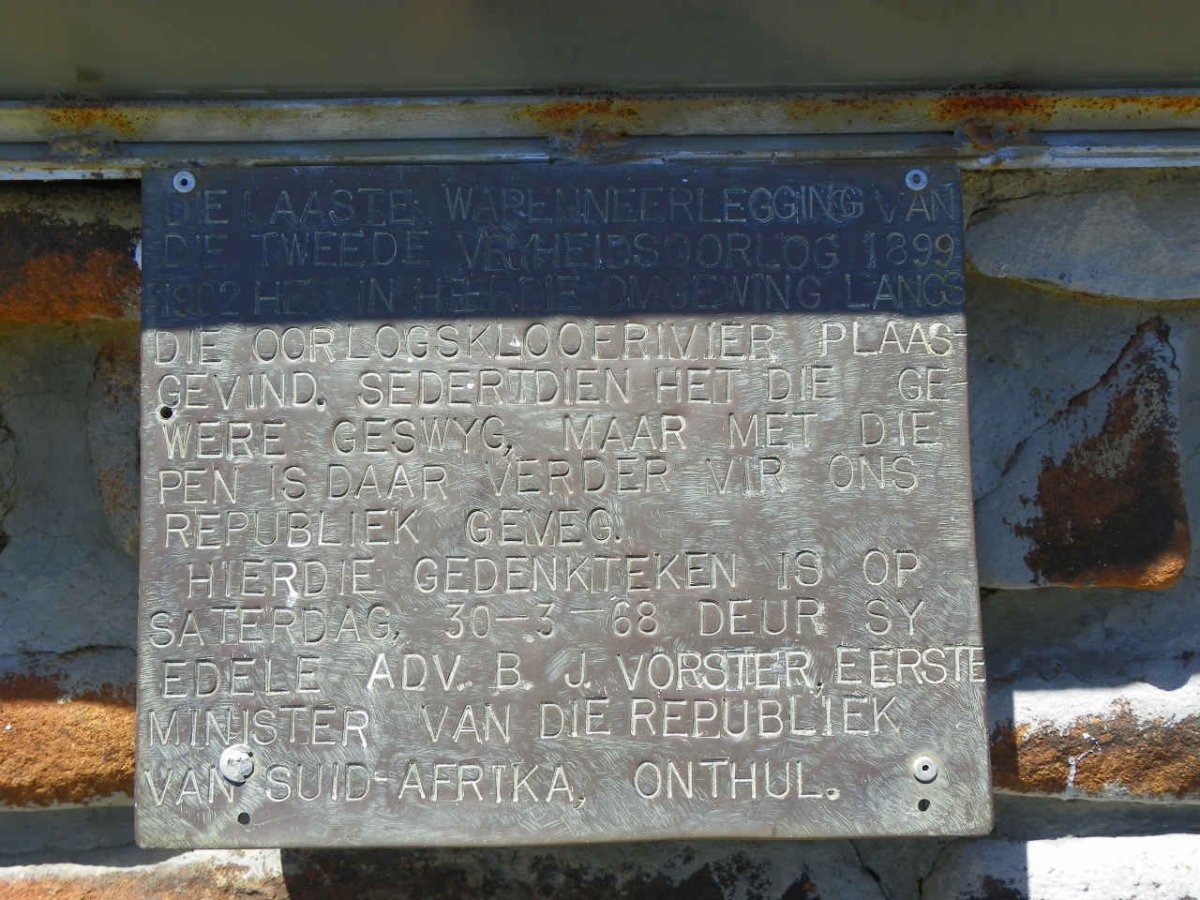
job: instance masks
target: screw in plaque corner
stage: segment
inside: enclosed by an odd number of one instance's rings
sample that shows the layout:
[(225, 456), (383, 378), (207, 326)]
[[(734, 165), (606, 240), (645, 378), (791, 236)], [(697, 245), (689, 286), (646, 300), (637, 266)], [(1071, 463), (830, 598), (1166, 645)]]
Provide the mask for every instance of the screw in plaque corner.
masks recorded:
[(936, 761), (931, 756), (923, 755), (916, 758), (912, 764), (912, 772), (917, 781), (923, 784), (929, 784), (937, 779), (939, 772), (939, 767)]

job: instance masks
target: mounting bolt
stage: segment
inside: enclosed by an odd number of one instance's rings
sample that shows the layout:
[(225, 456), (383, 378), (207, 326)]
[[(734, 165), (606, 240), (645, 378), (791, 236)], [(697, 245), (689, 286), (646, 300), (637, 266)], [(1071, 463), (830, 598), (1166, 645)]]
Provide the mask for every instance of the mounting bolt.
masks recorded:
[(186, 194), (191, 192), (195, 187), (197, 182), (194, 174), (186, 170), (181, 170), (174, 175), (172, 181), (172, 185), (177, 192)]
[(912, 772), (917, 781), (926, 784), (933, 782), (938, 777), (939, 769), (937, 762), (930, 756), (923, 755), (914, 760), (912, 766)]
[(253, 773), (255, 768), (253, 751), (246, 744), (238, 744), (227, 747), (220, 756), (218, 767), (223, 777), (232, 784), (239, 785), (244, 784)]
[(905, 177), (905, 183), (908, 188), (914, 191), (922, 191), (928, 186), (929, 180), (927, 174), (923, 169), (915, 168), (908, 171)]

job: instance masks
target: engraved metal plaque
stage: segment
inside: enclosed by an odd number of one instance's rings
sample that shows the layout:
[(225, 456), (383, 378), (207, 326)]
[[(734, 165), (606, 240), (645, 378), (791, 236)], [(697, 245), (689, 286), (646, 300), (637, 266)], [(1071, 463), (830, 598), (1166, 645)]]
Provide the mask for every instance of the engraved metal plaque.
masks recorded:
[(156, 846), (514, 844), (711, 836), (766, 837), (963, 834), (987, 830), (991, 818), (969, 464), (960, 191), (953, 168), (876, 165), (705, 167), (533, 165), (229, 169), (147, 173), (144, 184), (141, 588), (137, 792), (138, 840)]

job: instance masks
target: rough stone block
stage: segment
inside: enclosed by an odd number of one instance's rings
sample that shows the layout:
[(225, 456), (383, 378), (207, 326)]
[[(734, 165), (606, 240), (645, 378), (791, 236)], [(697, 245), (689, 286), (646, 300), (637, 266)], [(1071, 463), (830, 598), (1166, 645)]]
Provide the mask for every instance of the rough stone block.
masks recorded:
[(101, 802), (127, 802), (133, 786), (135, 720), (131, 652), (82, 652), (67, 659), (46, 658), (25, 659), (25, 672), (0, 675), (0, 805), (11, 807), (38, 807)]
[[(508, 850), (362, 851), (331, 853), (316, 851), (197, 851), (157, 858), (144, 852), (107, 851), (84, 854), (77, 863), (0, 867), (0, 900), (11, 898), (228, 898), (243, 897), (335, 900), (339, 898), (496, 898), (560, 897), (644, 900), (706, 900), (730, 896), (763, 900), (868, 900), (888, 896), (848, 842), (654, 844)], [(912, 896), (903, 888), (898, 896)]]
[(1003, 790), (1047, 794), (1128, 796), (1200, 800), (1200, 720), (1198, 714), (1174, 718), (1142, 717), (1125, 698), (1111, 701), (1105, 713), (1078, 715), (1065, 724), (1039, 720), (1014, 726), (1008, 722), (994, 727), (991, 736), (994, 787)]
[[(1188, 519), (1183, 496), (1178, 445), (1178, 370), (1169, 324), (1154, 317), (1139, 324), (1098, 382), (1068, 400), (1065, 405), (1018, 442), (1002, 469), (998, 482), (976, 502), (977, 520), (981, 534), (978, 551), (982, 582), (991, 586), (1020, 587), (1049, 585), (1114, 586), (1160, 589), (1175, 583), (1186, 567), (1190, 549)], [(988, 391), (988, 384), (973, 385), (975, 393)]]
[(1194, 620), (1196, 583), (1187, 577), (1180, 586), (1154, 596), (1130, 591), (1076, 591), (1000, 592), (985, 598), (983, 630), (988, 661), (993, 777), (996, 789), (1021, 793), (1114, 800), (1200, 803), (1200, 633), (1181, 624)]
[(94, 458), (89, 446), (89, 424), (99, 443), (110, 433), (113, 440), (125, 440), (130, 453), (137, 443), (117, 432), (137, 428), (136, 418), (114, 430), (98, 426), (89, 398), (102, 348), (132, 330), (128, 323), (99, 322), (72, 324), (6, 326), (0, 329), (0, 420), (3, 424), (0, 461), (10, 460), (6, 501), (0, 509), (0, 655), (39, 653), (69, 653), (87, 647), (133, 647), (136, 637), (136, 562), (117, 542), (101, 499), (92, 463), (105, 464), (103, 454)]
[(1194, 249), (1200, 241), (1200, 219), (1195, 214), (1200, 195), (1200, 179), (1191, 173), (1159, 174), (1123, 173), (1122, 177), (1107, 178), (1102, 186), (1078, 176), (1030, 185), (1024, 197), (994, 203), (972, 217), (966, 238), (967, 262), (984, 275), (1050, 286), (1056, 289), (1114, 298), (1150, 301), (1200, 299), (1200, 261)]
[(1063, 900), (1086, 897), (1090, 900), (1183, 900), (1195, 897), (1200, 879), (1200, 835), (1174, 834), (1139, 837), (1094, 837), (1022, 842), (995, 840), (961, 842), (950, 846), (924, 884), (922, 896), (948, 900)]
[(181, 854), (150, 864), (133, 865), (107, 854), (95, 854), (92, 865), (70, 864), (16, 866), (0, 868), (0, 900), (40, 900), (45, 897), (60, 900), (123, 900), (127, 898), (162, 898), (166, 900), (217, 900), (253, 897), (262, 900), (281, 900), (290, 896), (280, 870), (278, 851), (261, 850), (257, 851), (198, 851)]
[[(1095, 802), (1089, 799), (1072, 800), (999, 792), (994, 796), (995, 826), (991, 838), (1019, 841), (1055, 839), (1062, 836), (1093, 837), (1144, 836), (1154, 834), (1200, 834), (1200, 804), (1175, 804), (1149, 803), (1139, 800)], [(931, 864), (925, 867), (922, 877), (932, 869)]]
[(135, 185), (120, 185), (85, 188), (63, 185), (54, 188), (8, 185), (0, 191), (0, 322), (33, 323), (102, 318), (138, 318), (140, 275), (133, 258), (138, 226), (138, 194)]
[(139, 539), (139, 477), (140, 355), (139, 334), (136, 327), (130, 327), (109, 341), (100, 349), (88, 394), (87, 425), (88, 448), (97, 496), (114, 539), (133, 558), (137, 558)]
[(331, 852), (317, 851), (283, 851), (283, 874), (292, 898), (343, 898), (384, 897), (448, 900), (464, 897), (485, 897), (506, 900), (533, 897), (566, 897), (601, 900), (619, 897), (631, 900), (704, 900), (731, 897), (758, 898), (762, 900), (879, 900), (890, 896), (863, 864), (854, 845), (847, 841), (654, 843), (518, 849), (457, 849)]
[(133, 811), (130, 804), (107, 804), (55, 809), (38, 809), (32, 815), (29, 809), (0, 810), (0, 864), (41, 864), (76, 858), (79, 854), (97, 850), (130, 847), (134, 842)]

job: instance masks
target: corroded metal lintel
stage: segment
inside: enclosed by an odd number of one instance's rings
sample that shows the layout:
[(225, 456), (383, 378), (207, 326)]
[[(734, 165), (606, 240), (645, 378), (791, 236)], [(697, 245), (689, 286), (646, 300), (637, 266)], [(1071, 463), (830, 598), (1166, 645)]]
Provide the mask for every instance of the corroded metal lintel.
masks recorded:
[(1037, 144), (1011, 145), (977, 152), (956, 142), (953, 136), (925, 133), (894, 135), (857, 135), (627, 138), (615, 140), (599, 150), (557, 138), (291, 142), (110, 144), (75, 155), (40, 144), (0, 144), (0, 180), (55, 180), (138, 179), (145, 169), (181, 165), (239, 165), (301, 164), (305, 165), (573, 161), (610, 162), (791, 162), (849, 160), (941, 160), (971, 170), (1074, 168), (1170, 168), (1200, 166), (1200, 132), (1120, 132), (1042, 135)]
[(0, 103), (0, 178), (136, 177), (143, 168), (189, 161), (206, 164), (347, 163), (571, 158), (637, 160), (897, 158), (938, 156), (968, 168), (1147, 167), (1194, 165), (1200, 162), (1200, 91), (1125, 91), (1027, 92), (1014, 91), (887, 93), (546, 96), (517, 95), (298, 100)]
[(628, 136), (734, 134), (742, 135), (949, 132), (963, 126), (976, 131), (987, 124), (1041, 131), (1155, 130), (1200, 127), (1200, 91), (1132, 91), (1020, 92), (1011, 91), (788, 94), (706, 94), (536, 96), (523, 94), (397, 98), (292, 100), (79, 102), (62, 104), (0, 103), (0, 142), (47, 141), (69, 135), (96, 134), (126, 141), (304, 141), (539, 137), (581, 127)]

